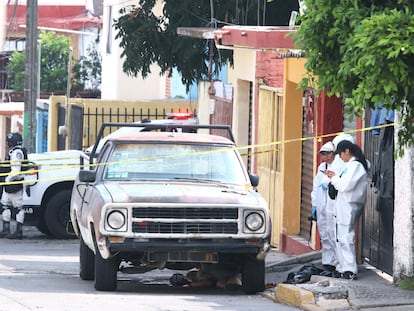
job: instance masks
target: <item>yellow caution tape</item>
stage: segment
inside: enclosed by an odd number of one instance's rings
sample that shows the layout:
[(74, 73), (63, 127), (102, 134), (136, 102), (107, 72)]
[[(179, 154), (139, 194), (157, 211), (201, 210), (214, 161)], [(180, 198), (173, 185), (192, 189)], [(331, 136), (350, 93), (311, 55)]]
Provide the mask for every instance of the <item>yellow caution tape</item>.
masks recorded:
[[(374, 130), (398, 125), (394, 122), (381, 125), (373, 126), (357, 129), (315, 136), (303, 137), (293, 139), (289, 139), (260, 144), (218, 149), (213, 151), (206, 151), (194, 153), (192, 154), (202, 154), (216, 152), (221, 152), (231, 150), (236, 150), (251, 149), (263, 147), (274, 146), (295, 142), (301, 142), (309, 140), (316, 140), (320, 143), (324, 137), (334, 137), (341, 134), (349, 134)], [(114, 162), (83, 164), (85, 165), (75, 164), (47, 163), (38, 165), (44, 167), (52, 167), (47, 169), (32, 169), (22, 172), (16, 172), (0, 173), (0, 176), (15, 175), (34, 175), (40, 172), (73, 169), (79, 169), (84, 166), (91, 167), (106, 165), (114, 165), (129, 162), (145, 161), (153, 159), (151, 158), (140, 158), (136, 159), (126, 160)], [(77, 176), (59, 176), (61, 177), (56, 177), (37, 179), (31, 179), (20, 181), (4, 182), (0, 182), (0, 186), (11, 184), (19, 184), (36, 183), (54, 180), (73, 180)], [(257, 151), (250, 153), (244, 153), (240, 156), (258, 155), (267, 153), (281, 151), (278, 149), (273, 148), (267, 150)], [(39, 158), (35, 160), (40, 162), (44, 161), (50, 161), (59, 160), (59, 161), (79, 158), (77, 157), (69, 157), (65, 158)], [(166, 158), (181, 156), (188, 156), (188, 152), (187, 154), (166, 156)], [(9, 164), (0, 164), (0, 167), (12, 166), (13, 162)], [(29, 164), (29, 166), (38, 166), (35, 164), (33, 165)]]

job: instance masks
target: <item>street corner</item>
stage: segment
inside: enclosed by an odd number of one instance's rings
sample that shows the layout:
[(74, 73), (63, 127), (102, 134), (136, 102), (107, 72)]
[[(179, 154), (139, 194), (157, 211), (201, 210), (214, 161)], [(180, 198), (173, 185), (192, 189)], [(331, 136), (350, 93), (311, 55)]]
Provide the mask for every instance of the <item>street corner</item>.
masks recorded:
[(312, 274), (310, 282), (298, 284), (296, 286), (309, 291), (313, 293), (316, 303), (320, 301), (327, 300), (343, 300), (343, 299), (347, 300), (349, 295), (348, 290), (343, 284), (329, 277), (313, 275)]
[(348, 301), (348, 290), (336, 282), (334, 282), (327, 277), (316, 276), (312, 276), (310, 281), (306, 283), (294, 284), (290, 284), (280, 283), (271, 287), (269, 286), (262, 294), (263, 297), (268, 298), (278, 303), (294, 306), (306, 311), (317, 311), (340, 310), (353, 310)]

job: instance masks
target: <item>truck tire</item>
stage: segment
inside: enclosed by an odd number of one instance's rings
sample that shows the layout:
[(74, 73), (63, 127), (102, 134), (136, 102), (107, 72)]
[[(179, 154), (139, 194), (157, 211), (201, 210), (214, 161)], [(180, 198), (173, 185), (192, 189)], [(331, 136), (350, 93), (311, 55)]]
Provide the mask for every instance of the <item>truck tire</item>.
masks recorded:
[(265, 260), (257, 260), (254, 255), (246, 255), (244, 259), (242, 270), (242, 283), (243, 291), (247, 294), (255, 294), (264, 290), (265, 288)]
[(119, 266), (119, 261), (117, 257), (113, 257), (108, 259), (103, 259), (100, 254), (99, 250), (97, 250), (95, 256), (95, 282), (94, 286), (96, 290), (101, 291), (115, 291), (117, 287), (117, 274)]
[(80, 236), (80, 253), (79, 251), (80, 257), (79, 259), (80, 263), (80, 267), (79, 265), (80, 270), (79, 274), (81, 279), (84, 280), (94, 280), (95, 268), (95, 256), (92, 250), (87, 246), (83, 240), (82, 236)]
[(38, 224), (36, 226), (37, 229), (43, 234), (47, 236), (50, 236), (51, 235), (49, 230), (46, 225), (44, 221), (44, 217), (41, 219), (39, 219)]
[(67, 225), (70, 219), (70, 209), (71, 189), (66, 189), (57, 192), (49, 199), (46, 205), (45, 212), (45, 222), (49, 231), (51, 236), (58, 239), (64, 239), (73, 238), (73, 236), (67, 232)]

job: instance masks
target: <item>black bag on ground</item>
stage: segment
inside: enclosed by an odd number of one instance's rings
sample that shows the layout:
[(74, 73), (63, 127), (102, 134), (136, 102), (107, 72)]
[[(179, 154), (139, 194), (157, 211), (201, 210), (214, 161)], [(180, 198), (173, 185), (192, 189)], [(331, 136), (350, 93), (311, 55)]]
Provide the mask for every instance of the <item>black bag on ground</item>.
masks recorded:
[(289, 284), (294, 284), (305, 283), (309, 281), (310, 281), (312, 275), (318, 275), (324, 270), (320, 268), (313, 264), (306, 264), (308, 265), (304, 265), (299, 271), (289, 273), (287, 279), (284, 283)]
[(333, 200), (336, 199), (338, 191), (332, 184), (333, 183), (329, 183), (328, 186), (328, 193), (329, 197)]

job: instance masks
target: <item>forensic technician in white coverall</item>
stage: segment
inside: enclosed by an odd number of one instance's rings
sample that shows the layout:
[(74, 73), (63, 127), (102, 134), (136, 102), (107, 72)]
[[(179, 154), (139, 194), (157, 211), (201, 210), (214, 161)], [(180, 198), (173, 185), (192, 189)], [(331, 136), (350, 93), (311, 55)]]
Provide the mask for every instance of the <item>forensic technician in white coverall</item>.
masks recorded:
[[(326, 213), (326, 219), (322, 218), (322, 231), (324, 231), (324, 220), (327, 220), (325, 228), (327, 228), (325, 237), (330, 240), (325, 240), (325, 246), (321, 235), (322, 251), (322, 262), (324, 266), (324, 271), (321, 272), (321, 275), (326, 276), (340, 277), (342, 275), (335, 269), (338, 262), (336, 254), (336, 199), (329, 196), (326, 190), (326, 205), (325, 209)], [(331, 171), (338, 175), (339, 175), (344, 166), (344, 162), (337, 153), (332, 161), (327, 168), (322, 168), (319, 170), (323, 170), (323, 174), (319, 176), (320, 180), (318, 182), (321, 184), (321, 188), (327, 188), (331, 180), (326, 174), (327, 171)], [(336, 147), (341, 141), (346, 140), (354, 143), (354, 138), (349, 134), (344, 133), (336, 136), (332, 141), (326, 144), (330, 144), (335, 152)], [(320, 227), (320, 223), (318, 219), (318, 228)], [(333, 246), (333, 252), (329, 251)], [(320, 235), (321, 233), (321, 229), (319, 229)]]
[[(23, 238), (23, 226), (25, 213), (23, 207), (23, 184), (21, 183), (24, 179), (22, 172), (22, 162), (28, 157), (25, 149), (22, 145), (22, 136), (18, 133), (9, 133), (6, 137), (9, 149), (8, 156), (6, 160), (10, 161), (10, 171), (5, 180), (5, 182), (13, 182), (3, 187), (3, 192), (1, 198), (1, 205), (3, 209), (2, 216), (3, 224), (3, 228), (0, 234), (0, 238), (21, 239)], [(10, 222), (12, 214), (12, 209), (15, 209), (16, 215), (16, 230), (12, 235), (10, 232)]]
[(326, 175), (330, 178), (333, 185), (338, 191), (335, 204), (336, 210), (336, 254), (338, 262), (336, 269), (341, 274), (341, 278), (348, 279), (355, 279), (358, 271), (356, 259), (355, 240), (355, 226), (357, 221), (362, 213), (365, 203), (367, 195), (369, 162), (368, 164), (365, 156), (359, 146), (349, 141), (345, 140), (337, 144), (335, 153), (339, 155), (345, 164), (339, 175), (332, 171), (327, 171)]
[(334, 151), (334, 146), (332, 142), (327, 142), (320, 148), (319, 153), (321, 158), (321, 162), (317, 169), (313, 184), (313, 189), (311, 193), (312, 210), (316, 209), (317, 224), (322, 248), (321, 252), (322, 254), (322, 263), (325, 270), (320, 274), (326, 276), (332, 276), (332, 274), (335, 270), (337, 263), (335, 251), (335, 224), (336, 224), (333, 211), (333, 204), (331, 199), (329, 198), (327, 190), (327, 184), (331, 181), (325, 174), (325, 170), (333, 170), (332, 165), (335, 156)]

